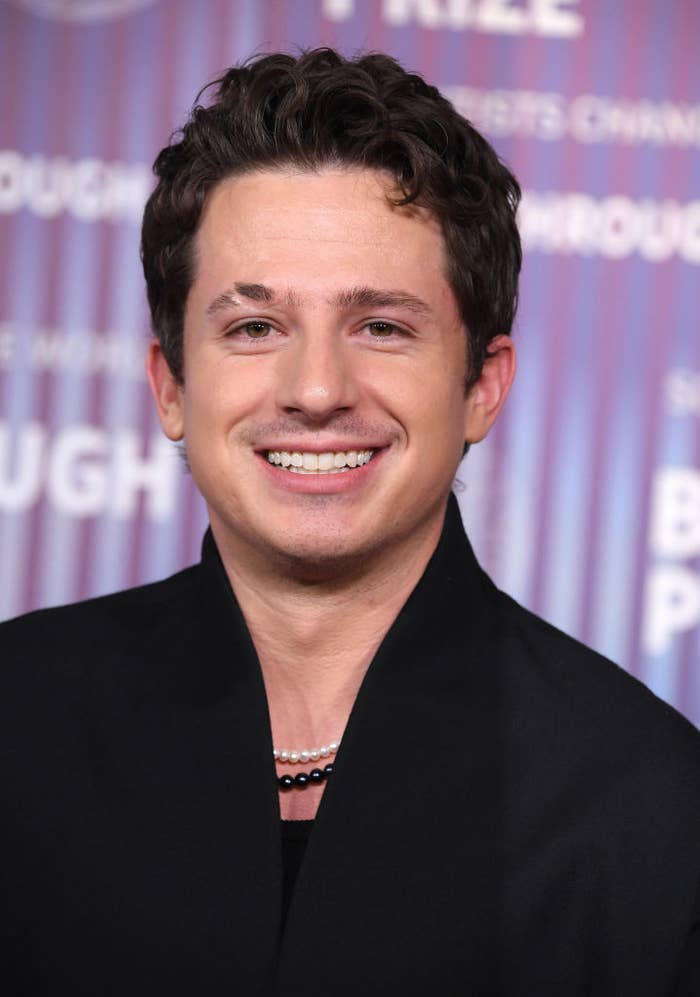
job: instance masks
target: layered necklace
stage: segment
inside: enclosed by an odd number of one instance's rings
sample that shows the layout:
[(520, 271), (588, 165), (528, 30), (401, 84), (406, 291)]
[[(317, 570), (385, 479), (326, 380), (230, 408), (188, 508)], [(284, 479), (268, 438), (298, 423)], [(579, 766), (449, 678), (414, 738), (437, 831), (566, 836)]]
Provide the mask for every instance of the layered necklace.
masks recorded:
[[(336, 754), (340, 745), (340, 740), (321, 745), (317, 748), (305, 749), (298, 751), (286, 749), (279, 750), (273, 747), (273, 757), (275, 762), (292, 764), (314, 762), (328, 758)], [(286, 791), (294, 788), (303, 789), (310, 785), (317, 785), (322, 783), (334, 773), (334, 765), (331, 761), (321, 768), (317, 767), (308, 772), (298, 772), (294, 775), (284, 774), (276, 779), (280, 790)]]

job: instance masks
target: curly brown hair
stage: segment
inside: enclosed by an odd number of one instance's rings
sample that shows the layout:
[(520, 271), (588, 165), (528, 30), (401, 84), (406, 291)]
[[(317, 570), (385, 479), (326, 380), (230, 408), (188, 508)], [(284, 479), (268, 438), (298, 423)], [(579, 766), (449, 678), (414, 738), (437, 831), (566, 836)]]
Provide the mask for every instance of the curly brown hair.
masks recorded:
[[(222, 179), (252, 171), (291, 166), (311, 170), (332, 164), (388, 172), (396, 182), (398, 206), (414, 202), (430, 210), (441, 225), (447, 252), (447, 276), (457, 300), (468, 337), (468, 388), (478, 377), (494, 335), (510, 333), (516, 311), (521, 248), (515, 217), (520, 197), (520, 186), (489, 144), (438, 90), (385, 54), (370, 54), (348, 60), (330, 48), (318, 48), (294, 57), (285, 53), (260, 56), (233, 68), (201, 91), (187, 123), (158, 155), (153, 166), (158, 182), (147, 203), (143, 217), (141, 252), (153, 327), (174, 378), (183, 381), (183, 329), (186, 300), (195, 275), (194, 239), (208, 192)], [(214, 100), (206, 106), (199, 102), (210, 87), (216, 87)]]

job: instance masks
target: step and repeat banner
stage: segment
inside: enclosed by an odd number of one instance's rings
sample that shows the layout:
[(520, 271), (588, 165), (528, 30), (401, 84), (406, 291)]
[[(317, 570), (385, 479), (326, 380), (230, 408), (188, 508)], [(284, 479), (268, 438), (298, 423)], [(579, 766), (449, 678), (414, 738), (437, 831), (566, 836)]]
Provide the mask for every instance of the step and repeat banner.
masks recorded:
[(142, 371), (149, 330), (138, 252), (140, 214), (152, 183), (150, 165), (203, 84), (251, 53), (331, 44), (346, 52), (385, 50), (438, 86), (489, 137), (519, 178), (525, 194), (519, 221), (526, 250), (516, 337), (520, 360), (518, 380), (501, 422), (486, 442), (471, 449), (455, 487), (477, 554), (498, 583), (530, 608), (622, 664), (695, 722), (700, 724), (700, 4), (693, 0), (44, 0), (0, 0), (0, 618), (162, 577), (197, 558), (206, 515), (176, 452), (158, 431)]

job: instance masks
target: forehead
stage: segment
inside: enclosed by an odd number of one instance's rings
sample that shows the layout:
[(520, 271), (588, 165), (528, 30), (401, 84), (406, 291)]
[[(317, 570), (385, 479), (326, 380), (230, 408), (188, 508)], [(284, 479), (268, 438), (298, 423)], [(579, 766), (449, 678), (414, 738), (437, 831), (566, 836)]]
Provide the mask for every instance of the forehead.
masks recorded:
[(221, 181), (208, 196), (195, 242), (196, 270), (193, 294), (205, 283), (210, 292), (218, 282), (283, 280), (290, 288), (309, 292), (336, 289), (348, 281), (403, 286), (407, 281), (431, 288), (433, 295), (443, 294), (446, 286), (444, 241), (439, 223), (426, 209), (415, 205), (395, 206), (389, 199), (397, 193), (389, 177), (375, 170), (326, 169), (319, 172), (293, 171), (255, 172)]

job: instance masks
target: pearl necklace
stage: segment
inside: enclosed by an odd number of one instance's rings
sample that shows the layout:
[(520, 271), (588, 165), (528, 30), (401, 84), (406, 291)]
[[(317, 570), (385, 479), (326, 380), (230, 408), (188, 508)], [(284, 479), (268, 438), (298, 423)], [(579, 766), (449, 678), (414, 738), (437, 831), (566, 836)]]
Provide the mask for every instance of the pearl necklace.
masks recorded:
[(332, 776), (334, 772), (334, 764), (326, 764), (323, 769), (315, 768), (309, 773), (300, 772), (293, 776), (289, 774), (285, 774), (277, 778), (277, 782), (278, 786), (281, 791), (287, 791), (291, 789), (303, 789), (313, 785), (319, 785)]
[(326, 758), (334, 754), (338, 751), (340, 744), (340, 739), (317, 748), (294, 751), (286, 749), (280, 750), (273, 748), (273, 757), (276, 762), (293, 764), (298, 763), (306, 763), (310, 761), (317, 761), (321, 758)]

